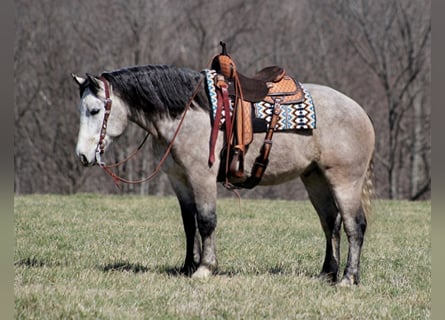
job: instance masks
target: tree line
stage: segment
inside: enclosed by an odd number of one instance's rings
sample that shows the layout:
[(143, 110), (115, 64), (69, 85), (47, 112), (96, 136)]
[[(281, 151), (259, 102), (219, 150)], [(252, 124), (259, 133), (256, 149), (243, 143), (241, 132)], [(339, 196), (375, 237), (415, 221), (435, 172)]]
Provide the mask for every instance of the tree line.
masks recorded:
[[(430, 198), (431, 182), (430, 172), (431, 144), (430, 128), (431, 42), (430, 0), (297, 0), (270, 1), (266, 0), (232, 0), (228, 1), (202, 0), (181, 1), (177, 0), (98, 0), (94, 1), (40, 0), (35, 1), (15, 0), (16, 38), (14, 50), (15, 94), (14, 118), (15, 124), (15, 145), (14, 154), (15, 176), (14, 186), (16, 194), (36, 193), (121, 192), (99, 168), (83, 168), (74, 155), (78, 126), (77, 104), (79, 99), (77, 88), (70, 76), (70, 72), (97, 74), (127, 66), (143, 64), (170, 64), (200, 70), (206, 67), (211, 57), (219, 52), (219, 41), (224, 40), (239, 69), (250, 75), (267, 65), (280, 65), (302, 82), (325, 84), (345, 93), (361, 104), (373, 120), (376, 129), (375, 180), (377, 195), (384, 198), (416, 200)], [(293, 182), (286, 185), (241, 192), (243, 196), (293, 199), (306, 197), (301, 183)], [(145, 133), (132, 124), (107, 155), (109, 162), (123, 158), (137, 147)], [(151, 146), (146, 145), (138, 157), (122, 166), (119, 173), (133, 179), (149, 174), (156, 165), (151, 156)], [(172, 193), (164, 174), (143, 185), (123, 185), (125, 193), (162, 195)]]

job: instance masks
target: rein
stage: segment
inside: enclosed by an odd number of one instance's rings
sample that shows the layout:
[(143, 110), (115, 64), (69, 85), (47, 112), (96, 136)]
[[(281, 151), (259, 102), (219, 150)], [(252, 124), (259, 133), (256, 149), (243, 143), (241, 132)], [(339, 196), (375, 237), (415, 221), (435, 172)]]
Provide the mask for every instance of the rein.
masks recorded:
[(110, 169), (111, 168), (117, 167), (129, 160), (140, 150), (146, 141), (150, 133), (147, 134), (137, 149), (125, 159), (113, 165), (107, 165), (101, 160), (101, 156), (104, 152), (104, 142), (109, 115), (111, 111), (112, 101), (110, 97), (110, 91), (108, 81), (103, 76), (99, 79), (104, 82), (105, 94), (105, 99), (104, 103), (105, 111), (103, 123), (101, 129), (99, 140), (96, 149), (96, 160), (99, 165), (106, 173), (112, 177), (115, 184), (119, 187), (119, 182), (130, 184), (139, 184), (153, 179), (160, 171), (163, 165), (170, 153), (177, 136), (183, 124), (186, 115), (202, 83), (203, 78), (200, 78), (188, 102), (185, 107), (184, 111), (180, 118), (179, 123), (170, 142), (167, 147), (163, 155), (155, 169), (148, 177), (138, 180), (129, 180), (119, 176)]

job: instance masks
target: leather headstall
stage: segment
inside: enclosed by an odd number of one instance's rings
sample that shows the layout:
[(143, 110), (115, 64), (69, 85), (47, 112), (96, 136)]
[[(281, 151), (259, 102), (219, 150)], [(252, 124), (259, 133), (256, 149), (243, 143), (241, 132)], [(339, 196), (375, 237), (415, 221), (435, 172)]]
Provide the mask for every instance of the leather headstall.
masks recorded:
[(104, 141), (106, 134), (107, 125), (109, 116), (111, 111), (112, 101), (110, 97), (110, 91), (108, 82), (102, 75), (100, 78), (104, 85), (105, 96), (104, 105), (105, 110), (104, 114), (104, 118), (102, 124), (98, 143), (96, 149), (96, 160), (99, 166), (103, 167), (105, 164), (101, 159), (101, 155), (104, 153), (105, 145)]

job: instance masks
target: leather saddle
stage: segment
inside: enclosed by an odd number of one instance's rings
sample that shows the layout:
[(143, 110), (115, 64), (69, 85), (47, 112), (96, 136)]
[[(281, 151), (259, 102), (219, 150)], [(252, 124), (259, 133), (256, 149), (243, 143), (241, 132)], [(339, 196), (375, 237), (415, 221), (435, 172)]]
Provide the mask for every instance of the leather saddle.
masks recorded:
[[(239, 73), (238, 72), (238, 77), (243, 93), (243, 100), (254, 102), (265, 101), (273, 104), (273, 97), (282, 97), (282, 103), (299, 103), (303, 101), (304, 97), (303, 91), (300, 84), (291, 77), (287, 75), (284, 69), (278, 66), (272, 66), (262, 69), (251, 78), (249, 78)], [(234, 86), (229, 84), (229, 94), (234, 94)]]
[[(231, 96), (236, 96), (235, 79), (239, 81), (242, 93), (242, 97), (244, 101), (253, 102), (265, 101), (273, 104), (273, 97), (278, 96), (287, 97), (284, 99), (286, 103), (300, 103), (304, 98), (303, 91), (299, 83), (295, 81), (292, 77), (288, 76), (283, 68), (278, 66), (272, 66), (266, 67), (257, 72), (254, 76), (248, 77), (237, 71), (232, 60), (224, 59), (226, 56), (219, 55), (215, 57), (211, 67), (218, 72), (221, 72), (225, 77), (229, 86), (228, 91)], [(233, 64), (230, 72), (224, 72), (225, 69), (222, 65), (224, 64)]]
[[(211, 68), (217, 72), (223, 80), (223, 87), (227, 87), (227, 91), (234, 109), (234, 122), (232, 131), (233, 135), (226, 133), (226, 154), (230, 154), (230, 169), (222, 172), (222, 165), (218, 181), (225, 179), (227, 184), (228, 179), (232, 177), (231, 185), (247, 188), (251, 188), (258, 184), (267, 166), (269, 153), (272, 143), (272, 136), (280, 109), (280, 104), (297, 103), (304, 101), (304, 93), (300, 84), (287, 74), (283, 68), (278, 66), (270, 66), (262, 69), (252, 77), (248, 77), (238, 72), (232, 58), (226, 53), (225, 44), (221, 43), (223, 48), (222, 53), (213, 58)], [(265, 142), (256, 161), (250, 177), (244, 176), (244, 156), (247, 151), (248, 145), (253, 141), (254, 123), (255, 118), (252, 103), (264, 101), (274, 105), (273, 117), (266, 132)], [(212, 136), (211, 146), (215, 144), (216, 135)]]
[[(283, 68), (276, 66), (271, 66), (263, 69), (256, 73), (253, 77), (249, 78), (238, 72), (238, 78), (240, 82), (243, 93), (243, 99), (252, 102), (257, 102), (262, 100), (268, 95), (269, 89), (268, 82), (272, 83), (276, 83), (283, 79), (285, 72)], [(234, 94), (233, 85), (229, 87), (229, 93)]]

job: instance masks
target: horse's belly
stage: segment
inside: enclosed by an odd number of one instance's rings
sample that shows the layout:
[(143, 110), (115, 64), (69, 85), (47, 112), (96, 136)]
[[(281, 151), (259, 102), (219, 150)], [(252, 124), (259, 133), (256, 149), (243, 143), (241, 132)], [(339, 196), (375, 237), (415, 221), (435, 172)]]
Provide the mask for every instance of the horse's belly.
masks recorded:
[[(280, 133), (278, 132), (274, 134), (272, 141), (273, 142), (269, 159), (269, 163), (262, 179), (259, 185), (274, 185), (284, 183), (299, 177), (314, 160), (315, 153), (312, 142), (312, 136), (306, 132), (305, 134), (299, 133)], [(262, 145), (264, 141), (262, 134), (257, 134), (246, 155), (245, 166), (244, 166), (246, 174), (250, 173), (252, 167), (255, 159), (259, 154)]]

